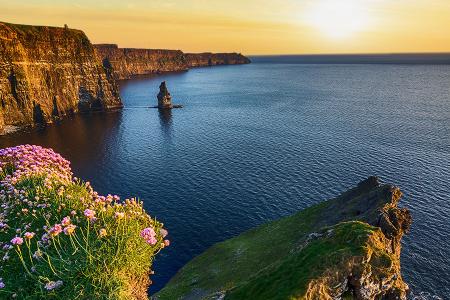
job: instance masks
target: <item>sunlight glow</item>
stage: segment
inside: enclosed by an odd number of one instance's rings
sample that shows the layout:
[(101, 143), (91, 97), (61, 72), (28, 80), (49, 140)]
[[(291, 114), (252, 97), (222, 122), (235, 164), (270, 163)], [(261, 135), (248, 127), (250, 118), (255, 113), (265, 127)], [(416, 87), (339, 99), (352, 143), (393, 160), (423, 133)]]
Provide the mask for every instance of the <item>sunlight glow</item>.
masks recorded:
[(319, 30), (328, 36), (335, 39), (346, 38), (354, 34), (367, 28), (369, 24), (369, 14), (364, 4), (365, 1), (351, 0), (318, 0), (313, 3), (307, 8), (306, 13), (305, 20), (307, 24)]

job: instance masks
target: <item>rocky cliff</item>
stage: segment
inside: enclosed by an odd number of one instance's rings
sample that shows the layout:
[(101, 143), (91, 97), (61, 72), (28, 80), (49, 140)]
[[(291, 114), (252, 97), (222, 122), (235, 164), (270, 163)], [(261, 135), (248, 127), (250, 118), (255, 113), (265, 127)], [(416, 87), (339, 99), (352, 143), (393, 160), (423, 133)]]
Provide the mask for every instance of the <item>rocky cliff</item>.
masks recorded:
[(95, 45), (100, 60), (102, 60), (105, 67), (112, 69), (116, 79), (126, 79), (137, 75), (154, 74), (169, 72), (185, 71), (192, 67), (222, 65), (245, 64), (250, 63), (249, 59), (241, 54), (233, 53), (212, 53), (186, 54), (179, 50), (144, 49), (124, 48), (120, 48), (114, 44), (99, 44)]
[(247, 64), (251, 62), (250, 59), (239, 53), (187, 53), (185, 55), (187, 63), (189, 67), (202, 67), (207, 66), (226, 65)]
[(96, 55), (94, 47), (82, 31), (65, 28), (8, 24), (0, 22), (0, 127), (17, 126), (36, 123), (49, 122), (62, 116), (80, 111), (103, 110), (122, 106), (117, 87), (110, 71), (105, 69)]
[(407, 285), (402, 279), (400, 265), (401, 237), (408, 231), (411, 224), (411, 216), (407, 210), (398, 208), (397, 204), (402, 194), (398, 187), (387, 184), (381, 184), (376, 177), (370, 177), (352, 189), (335, 198), (306, 209), (294, 215), (259, 227), (227, 241), (217, 244), (190, 262), (156, 295), (154, 299), (333, 299), (406, 299)]
[(182, 51), (178, 50), (147, 49), (121, 48), (114, 44), (96, 44), (95, 47), (99, 56), (105, 67), (113, 68), (114, 77), (117, 79), (126, 79), (137, 75), (154, 74), (165, 72), (185, 71), (188, 70), (188, 65), (185, 57)]

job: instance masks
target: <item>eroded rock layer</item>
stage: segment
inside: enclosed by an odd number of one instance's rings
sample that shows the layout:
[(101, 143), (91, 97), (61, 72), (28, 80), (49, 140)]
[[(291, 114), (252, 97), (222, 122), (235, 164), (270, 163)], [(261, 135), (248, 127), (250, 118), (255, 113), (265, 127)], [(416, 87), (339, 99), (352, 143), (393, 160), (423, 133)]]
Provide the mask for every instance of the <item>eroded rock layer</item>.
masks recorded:
[(202, 53), (194, 54), (192, 53), (186, 54), (179, 50), (144, 49), (126, 48), (120, 48), (114, 44), (98, 44), (93, 46), (95, 46), (100, 59), (103, 61), (103, 65), (107, 68), (112, 68), (115, 79), (127, 79), (137, 75), (156, 74), (166, 72), (172, 72), (185, 71), (193, 67), (197, 67), (221, 65), (226, 65), (245, 64), (250, 63), (249, 59), (241, 54), (235, 53)]
[(82, 31), (65, 28), (38, 26), (18, 25), (0, 22), (0, 128), (10, 125), (18, 126), (36, 123), (46, 123), (63, 116), (81, 111), (104, 110), (122, 106), (117, 87), (110, 71), (106, 70), (96, 55), (94, 48), (87, 37)]

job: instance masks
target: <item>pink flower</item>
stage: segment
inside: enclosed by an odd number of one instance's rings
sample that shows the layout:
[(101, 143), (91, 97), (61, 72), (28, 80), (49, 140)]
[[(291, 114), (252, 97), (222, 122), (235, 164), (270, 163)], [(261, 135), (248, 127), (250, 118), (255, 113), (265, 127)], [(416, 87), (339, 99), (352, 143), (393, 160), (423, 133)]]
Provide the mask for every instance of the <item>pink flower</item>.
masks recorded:
[(63, 218), (61, 222), (62, 225), (64, 226), (68, 226), (71, 222), (71, 220), (69, 216), (67, 216)]
[(160, 231), (160, 233), (164, 239), (168, 234), (168, 231), (165, 229), (161, 228)]
[(149, 239), (150, 237), (154, 237), (156, 234), (153, 228), (149, 227), (144, 229), (141, 231), (141, 237), (143, 237), (145, 239)]
[(33, 238), (35, 235), (35, 233), (33, 232), (25, 232), (24, 237), (29, 240)]
[(84, 212), (85, 217), (91, 220), (95, 218), (95, 211), (90, 209), (86, 209)]
[(166, 239), (165, 241), (164, 239), (164, 244), (166, 247), (170, 245), (170, 241)]
[(150, 238), (146, 240), (147, 243), (151, 245), (155, 245), (157, 243), (157, 239), (153, 236), (150, 237)]
[(140, 235), (147, 243), (151, 245), (155, 245), (157, 243), (157, 239), (155, 238), (156, 234), (153, 228), (149, 227), (142, 230)]
[(76, 228), (76, 226), (71, 224), (70, 224), (64, 228), (64, 233), (65, 235), (69, 235), (73, 234)]
[(51, 236), (56, 236), (60, 234), (63, 230), (62, 226), (59, 224), (55, 224), (50, 230), (49, 232)]
[(20, 237), (14, 237), (11, 241), (12, 244), (15, 245), (22, 245), (23, 243), (23, 239)]

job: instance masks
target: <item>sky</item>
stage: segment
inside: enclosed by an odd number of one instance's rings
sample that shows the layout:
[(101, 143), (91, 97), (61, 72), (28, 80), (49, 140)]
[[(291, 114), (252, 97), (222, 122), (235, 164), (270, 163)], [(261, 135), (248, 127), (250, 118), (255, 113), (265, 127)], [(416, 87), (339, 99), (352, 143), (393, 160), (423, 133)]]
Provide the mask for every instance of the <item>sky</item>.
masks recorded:
[(23, 24), (58, 26), (66, 24), (70, 27), (83, 30), (93, 43), (115, 43), (122, 47), (176, 49), (180, 49), (186, 52), (240, 52), (248, 55), (263, 54), (308, 54), (430, 52), (450, 52), (450, 0), (261, 0), (67, 0), (0, 0), (0, 21)]

